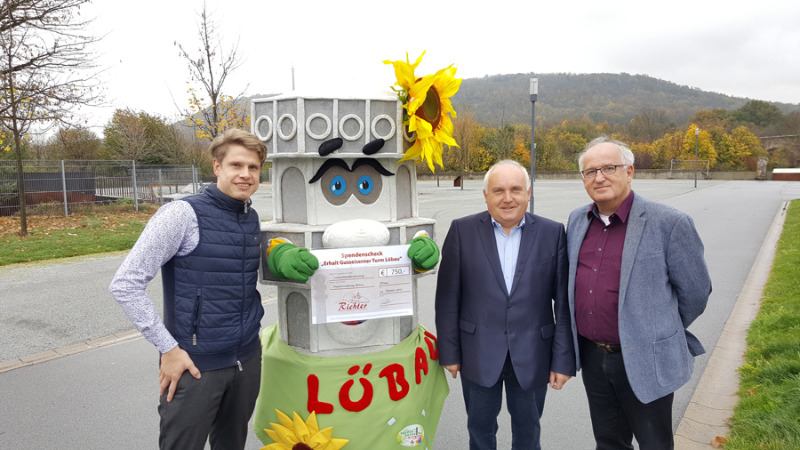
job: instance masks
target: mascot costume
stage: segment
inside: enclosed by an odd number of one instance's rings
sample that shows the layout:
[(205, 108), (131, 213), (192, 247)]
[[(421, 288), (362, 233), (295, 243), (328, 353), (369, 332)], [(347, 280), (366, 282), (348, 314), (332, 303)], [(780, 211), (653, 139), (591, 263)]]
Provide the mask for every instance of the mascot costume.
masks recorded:
[(415, 162), (426, 161), (432, 170), (434, 161), (441, 166), (442, 144), (453, 145), (451, 116), (456, 116), (449, 99), (461, 85), (452, 66), (422, 78), (413, 74), (423, 55), (412, 64), (408, 61), (384, 61), (394, 67), (397, 80), (394, 91), (372, 95), (320, 96), (296, 92), (252, 101), (253, 132), (268, 146), (273, 169), (273, 221), (262, 223), (264, 249), (260, 282), (277, 285), (278, 322), (262, 331), (262, 382), (254, 419), (254, 430), (268, 450), (433, 448), (433, 442), (442, 407), (449, 390), (444, 371), (439, 367), (436, 337), (417, 322), (417, 277), (432, 274), (439, 260), (439, 250), (433, 239), (434, 220), (418, 217)]

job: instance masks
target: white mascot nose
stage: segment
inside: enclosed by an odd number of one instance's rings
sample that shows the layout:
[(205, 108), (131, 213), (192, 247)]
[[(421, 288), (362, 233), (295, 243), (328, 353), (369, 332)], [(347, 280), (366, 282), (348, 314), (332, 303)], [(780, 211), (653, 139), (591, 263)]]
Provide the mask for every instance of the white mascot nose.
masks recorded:
[(377, 221), (366, 219), (354, 219), (334, 223), (327, 227), (323, 235), (322, 240), (324, 248), (340, 248), (374, 246), (383, 246), (388, 245), (390, 237), (388, 228), (382, 223)]

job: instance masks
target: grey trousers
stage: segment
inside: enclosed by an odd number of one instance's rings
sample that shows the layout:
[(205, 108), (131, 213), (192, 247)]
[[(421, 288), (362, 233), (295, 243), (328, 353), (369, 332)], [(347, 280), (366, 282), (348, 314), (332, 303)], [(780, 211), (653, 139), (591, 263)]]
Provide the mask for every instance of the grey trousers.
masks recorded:
[(201, 373), (201, 379), (195, 379), (187, 370), (181, 377), (172, 401), (167, 403), (166, 394), (161, 396), (158, 409), (160, 416), (160, 425), (159, 448), (163, 450), (172, 449), (188, 450), (192, 449), (203, 450), (207, 439), (213, 450), (244, 449), (248, 432), (248, 422), (253, 412), (260, 386), (261, 362), (260, 351), (242, 364), (242, 371), (238, 366)]

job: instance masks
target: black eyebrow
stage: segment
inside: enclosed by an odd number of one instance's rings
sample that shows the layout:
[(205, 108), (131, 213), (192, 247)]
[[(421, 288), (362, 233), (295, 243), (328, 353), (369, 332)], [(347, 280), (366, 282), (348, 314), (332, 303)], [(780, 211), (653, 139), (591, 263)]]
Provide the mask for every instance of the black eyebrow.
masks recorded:
[(308, 183), (311, 184), (317, 181), (329, 170), (334, 167), (339, 167), (351, 172), (364, 165), (370, 166), (376, 170), (380, 174), (386, 176), (394, 176), (395, 174), (389, 171), (381, 165), (379, 161), (369, 158), (360, 158), (354, 161), (352, 169), (348, 166), (346, 162), (341, 159), (330, 159), (325, 161)]
[(359, 167), (363, 165), (367, 165), (371, 166), (380, 174), (386, 176), (393, 176), (395, 175), (382, 166), (378, 160), (367, 158), (358, 158), (353, 164), (352, 171), (354, 171)]
[(309, 185), (313, 183), (320, 179), (324, 174), (327, 171), (333, 167), (340, 167), (348, 171), (352, 171), (343, 160), (339, 159), (330, 159), (325, 161), (315, 174), (309, 181)]

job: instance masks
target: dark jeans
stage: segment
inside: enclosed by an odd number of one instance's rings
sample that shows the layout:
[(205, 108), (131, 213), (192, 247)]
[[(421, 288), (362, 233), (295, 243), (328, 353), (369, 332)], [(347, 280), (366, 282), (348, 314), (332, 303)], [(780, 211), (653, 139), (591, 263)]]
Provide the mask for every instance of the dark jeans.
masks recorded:
[(624, 366), (622, 353), (609, 353), (599, 348), (587, 339), (580, 337), (580, 353), (582, 368), (582, 378), (587, 394), (593, 431), (598, 450), (633, 449), (631, 437), (635, 436), (641, 450), (674, 449), (671, 415), (674, 393), (646, 404), (640, 402), (636, 397), (628, 381)]
[(166, 394), (161, 396), (158, 410), (161, 417), (159, 443), (159, 449), (202, 450), (208, 439), (212, 449), (244, 449), (248, 432), (248, 422), (253, 412), (260, 387), (261, 357), (260, 352), (243, 363), (241, 372), (237, 366), (218, 370), (203, 372), (200, 379), (195, 379), (187, 370), (181, 377), (172, 401), (166, 403)]
[(501, 409), (503, 385), (505, 386), (507, 405), (511, 418), (512, 436), (512, 450), (540, 449), (540, 418), (543, 411), (547, 386), (527, 391), (521, 388), (516, 378), (509, 355), (506, 361), (499, 380), (491, 387), (483, 387), (461, 376), (462, 387), (468, 419), (470, 450), (496, 450), (497, 417)]

